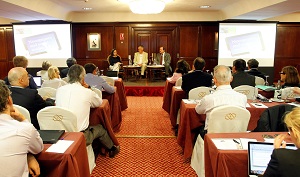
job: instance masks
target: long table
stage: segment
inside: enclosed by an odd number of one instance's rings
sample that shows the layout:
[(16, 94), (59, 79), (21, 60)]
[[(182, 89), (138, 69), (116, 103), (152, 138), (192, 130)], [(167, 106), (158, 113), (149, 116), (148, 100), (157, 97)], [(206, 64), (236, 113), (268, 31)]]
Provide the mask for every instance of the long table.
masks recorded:
[(175, 87), (175, 83), (170, 82), (167, 78), (164, 89), (163, 102), (162, 108), (167, 112), (170, 113), (171, 100), (172, 94), (172, 89), (174, 85)]
[(122, 111), (128, 108), (127, 98), (126, 97), (124, 85), (122, 78), (118, 78), (118, 80), (115, 80), (115, 86), (117, 89), (116, 91), (119, 97), (120, 104), (121, 108), (121, 112)]

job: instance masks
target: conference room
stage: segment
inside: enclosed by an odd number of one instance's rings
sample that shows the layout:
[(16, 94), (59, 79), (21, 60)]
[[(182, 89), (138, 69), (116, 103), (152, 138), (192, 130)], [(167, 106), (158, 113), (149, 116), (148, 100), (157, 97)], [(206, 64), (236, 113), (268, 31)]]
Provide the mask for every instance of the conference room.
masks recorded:
[[(275, 170), (279, 176), (297, 176), (298, 138), (297, 121), (299, 89), (299, 64), (300, 6), (298, 0), (263, 1), (224, 0), (204, 1), (190, 0), (72, 0), (14, 1), (2, 0), (0, 6), (0, 79), (5, 81), (7, 85), (0, 88), (3, 111), (0, 116), (2, 161), (0, 176), (46, 176), (188, 176), (241, 177), (255, 175), (273, 176)], [(14, 131), (25, 127), (30, 128), (37, 140), (31, 138), (27, 143), (35, 143), (35, 150), (31, 148), (23, 149), (6, 156), (8, 147), (20, 147), (15, 139), (7, 140), (8, 132), (6, 121), (10, 121), (17, 125)], [(87, 135), (94, 129), (104, 132), (95, 135), (90, 143)], [(277, 162), (283, 162), (283, 166), (272, 164), (277, 154)], [(287, 159), (282, 158), (280, 150), (285, 151)], [(47, 136), (56, 136), (54, 141), (47, 140)], [(20, 97), (18, 90), (28, 91)], [(31, 93), (37, 97), (33, 101), (29, 99)], [(219, 100), (212, 105), (211, 99)], [(93, 84), (87, 77), (94, 79)], [(72, 119), (72, 124), (66, 123)], [(55, 82), (55, 89), (51, 84)]]

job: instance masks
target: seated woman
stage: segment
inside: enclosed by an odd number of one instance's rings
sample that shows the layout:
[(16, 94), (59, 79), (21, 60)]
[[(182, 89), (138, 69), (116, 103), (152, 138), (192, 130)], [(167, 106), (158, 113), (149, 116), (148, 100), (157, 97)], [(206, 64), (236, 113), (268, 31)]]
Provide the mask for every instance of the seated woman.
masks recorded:
[(41, 87), (49, 87), (57, 89), (58, 88), (62, 86), (67, 84), (66, 82), (60, 79), (60, 73), (57, 67), (55, 66), (51, 66), (48, 70), (48, 74), (49, 80), (44, 81)]
[(178, 61), (176, 65), (177, 65), (174, 74), (173, 72), (173, 76), (169, 79), (169, 81), (174, 83), (175, 82), (183, 75), (187, 74), (190, 70), (190, 65), (184, 60), (182, 59)]
[(280, 73), (281, 81), (285, 83), (282, 86), (282, 88), (291, 87), (299, 87), (299, 80), (300, 82), (298, 71), (295, 67), (291, 66), (287, 66), (283, 67)]
[(49, 80), (48, 75), (48, 68), (52, 66), (52, 64), (48, 61), (43, 61), (42, 66), (42, 70), (37, 72), (36, 74), (37, 76), (41, 76), (42, 80)]
[(299, 177), (300, 175), (300, 165), (299, 161), (300, 157), (300, 148), (299, 150), (300, 144), (300, 108), (298, 107), (299, 108), (294, 108), (291, 112), (287, 114), (284, 120), (285, 123), (288, 128), (290, 135), (292, 142), (296, 145), (297, 149), (298, 150), (295, 150), (285, 149), (286, 145), (284, 139), (288, 137), (289, 135), (287, 134), (282, 134), (276, 137), (274, 141), (274, 148), (273, 152), (271, 156), (271, 159), (265, 172), (263, 176), (266, 177)]
[(119, 71), (120, 67), (121, 63), (122, 65), (121, 58), (117, 53), (117, 50), (116, 49), (112, 49), (111, 53), (108, 59), (108, 61), (110, 65), (109, 64), (109, 69), (113, 71)]

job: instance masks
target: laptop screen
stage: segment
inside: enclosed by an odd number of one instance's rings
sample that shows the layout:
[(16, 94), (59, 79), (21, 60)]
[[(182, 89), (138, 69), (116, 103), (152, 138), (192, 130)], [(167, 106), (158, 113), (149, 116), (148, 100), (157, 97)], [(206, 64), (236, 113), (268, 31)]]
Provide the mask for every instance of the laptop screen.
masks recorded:
[(41, 76), (37, 76), (33, 77), (33, 79), (34, 81), (38, 87), (41, 87), (42, 83), (42, 79)]

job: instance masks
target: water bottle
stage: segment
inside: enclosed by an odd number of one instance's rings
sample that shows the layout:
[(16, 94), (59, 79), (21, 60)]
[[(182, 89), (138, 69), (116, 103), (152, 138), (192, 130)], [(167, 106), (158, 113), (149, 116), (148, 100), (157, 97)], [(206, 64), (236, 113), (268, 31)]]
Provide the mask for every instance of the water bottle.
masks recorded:
[(132, 61), (130, 57), (129, 59), (129, 65), (131, 66), (132, 65)]

